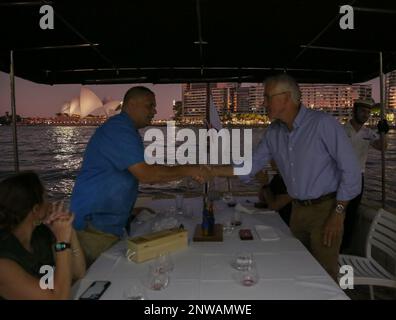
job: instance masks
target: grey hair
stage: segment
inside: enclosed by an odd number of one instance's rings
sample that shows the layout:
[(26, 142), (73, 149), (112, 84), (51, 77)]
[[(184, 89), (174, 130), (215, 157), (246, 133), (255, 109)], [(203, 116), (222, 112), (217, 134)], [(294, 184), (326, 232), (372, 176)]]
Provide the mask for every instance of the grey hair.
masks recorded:
[(275, 84), (276, 88), (281, 89), (281, 91), (288, 91), (291, 93), (291, 97), (294, 103), (299, 104), (300, 104), (301, 98), (301, 92), (298, 84), (294, 78), (289, 75), (285, 73), (283, 73), (273, 76), (272, 76), (266, 79), (265, 84), (267, 85), (271, 83), (271, 84)]

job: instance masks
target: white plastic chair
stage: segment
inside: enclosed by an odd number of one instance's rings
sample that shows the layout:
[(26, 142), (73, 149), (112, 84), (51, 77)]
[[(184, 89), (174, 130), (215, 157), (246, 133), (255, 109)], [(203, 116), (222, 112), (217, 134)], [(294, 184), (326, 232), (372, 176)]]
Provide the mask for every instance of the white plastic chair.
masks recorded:
[(362, 257), (350, 255), (340, 255), (338, 261), (340, 266), (345, 265), (349, 265), (353, 267), (354, 273), (354, 285), (370, 285), (370, 298), (374, 300), (374, 291), (373, 286), (382, 286), (396, 288), (396, 276), (383, 268), (372, 256), (372, 248), (375, 247), (384, 253), (396, 263), (396, 216), (380, 208), (378, 212), (373, 220), (369, 231), (366, 243), (366, 257)]

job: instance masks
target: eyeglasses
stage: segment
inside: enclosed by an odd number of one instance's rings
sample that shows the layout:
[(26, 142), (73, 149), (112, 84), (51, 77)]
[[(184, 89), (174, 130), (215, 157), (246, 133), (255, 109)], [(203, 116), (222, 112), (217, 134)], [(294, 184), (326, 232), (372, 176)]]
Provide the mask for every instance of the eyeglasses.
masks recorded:
[(270, 95), (265, 94), (264, 97), (264, 101), (266, 102), (270, 102), (274, 96), (275, 96), (283, 94), (290, 92), (288, 91), (282, 91), (284, 92), (277, 93)]

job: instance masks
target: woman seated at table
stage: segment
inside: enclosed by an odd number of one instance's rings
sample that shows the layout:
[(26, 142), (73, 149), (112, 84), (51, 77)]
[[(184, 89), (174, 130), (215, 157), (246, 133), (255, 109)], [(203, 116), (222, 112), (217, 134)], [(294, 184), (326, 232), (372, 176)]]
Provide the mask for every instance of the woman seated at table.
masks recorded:
[(30, 172), (25, 172), (7, 178), (0, 183), (0, 299), (69, 299), (72, 281), (83, 277), (85, 273), (85, 260), (75, 232), (72, 226), (74, 216), (65, 210), (62, 203), (50, 205), (45, 198), (45, 190), (37, 174)]

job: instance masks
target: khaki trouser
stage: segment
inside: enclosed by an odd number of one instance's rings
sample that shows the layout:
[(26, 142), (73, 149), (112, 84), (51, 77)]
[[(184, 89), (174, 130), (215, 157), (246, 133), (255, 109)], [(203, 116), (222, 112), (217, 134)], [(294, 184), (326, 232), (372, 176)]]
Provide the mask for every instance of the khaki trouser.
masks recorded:
[(87, 266), (88, 267), (99, 257), (101, 253), (102, 253), (108, 249), (121, 239), (112, 234), (102, 232), (92, 227), (88, 227), (84, 230), (77, 231), (77, 235), (81, 246), (84, 252), (86, 260)]
[(331, 276), (337, 282), (338, 268), (338, 258), (342, 237), (342, 232), (332, 243), (331, 247), (328, 247), (323, 244), (323, 232), (324, 226), (329, 215), (334, 212), (336, 201), (335, 199), (330, 199), (308, 206), (303, 206), (293, 202), (291, 219), (290, 224), (290, 228), (295, 237), (300, 240), (303, 244), (311, 253), (315, 258)]

